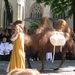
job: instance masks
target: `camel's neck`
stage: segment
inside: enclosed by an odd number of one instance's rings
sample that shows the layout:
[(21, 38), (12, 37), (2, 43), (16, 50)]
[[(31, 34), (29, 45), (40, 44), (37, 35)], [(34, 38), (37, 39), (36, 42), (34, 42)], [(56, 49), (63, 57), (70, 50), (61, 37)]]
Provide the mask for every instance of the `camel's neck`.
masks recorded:
[(31, 39), (30, 34), (29, 36), (26, 32), (25, 34), (25, 39), (24, 37), (25, 40), (24, 41), (26, 46), (30, 44), (31, 44)]

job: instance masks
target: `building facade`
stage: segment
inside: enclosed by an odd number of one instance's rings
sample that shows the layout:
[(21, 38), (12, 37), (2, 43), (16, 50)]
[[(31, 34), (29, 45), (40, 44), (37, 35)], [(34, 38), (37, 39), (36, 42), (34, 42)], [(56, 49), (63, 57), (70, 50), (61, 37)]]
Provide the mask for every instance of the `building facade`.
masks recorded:
[[(25, 3), (24, 5), (25, 1), (26, 0), (7, 0), (9, 1), (10, 11), (12, 15), (12, 22), (13, 22), (19, 19), (21, 20), (25, 18), (24, 12), (25, 8), (24, 10), (25, 6), (24, 7)], [(4, 0), (0, 0), (0, 27), (2, 28), (6, 28), (8, 26), (7, 19), (7, 14), (5, 6), (5, 4)]]
[[(47, 16), (49, 18), (53, 19), (58, 18), (56, 19), (63, 18), (64, 18), (64, 13), (58, 17), (54, 16), (54, 15), (50, 9), (50, 6), (44, 6), (44, 4), (38, 4), (37, 5), (36, 0), (7, 0), (9, 1), (10, 9), (12, 16), (12, 22), (13, 22), (19, 19), (21, 20), (25, 20), (25, 25), (27, 29), (29, 28), (29, 24), (32, 19), (41, 18)], [(0, 0), (0, 27), (2, 28), (6, 28), (8, 26), (7, 23), (6, 17), (7, 17), (5, 6), (4, 0)], [(73, 18), (69, 19), (66, 20), (71, 29), (73, 29)], [(26, 20), (27, 19), (29, 20)]]

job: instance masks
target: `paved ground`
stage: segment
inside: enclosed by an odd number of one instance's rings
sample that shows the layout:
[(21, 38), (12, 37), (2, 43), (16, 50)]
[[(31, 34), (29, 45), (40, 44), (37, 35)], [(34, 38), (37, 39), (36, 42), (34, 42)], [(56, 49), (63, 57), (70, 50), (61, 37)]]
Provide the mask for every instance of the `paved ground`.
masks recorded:
[[(53, 68), (55, 68), (60, 64), (60, 60), (55, 60), (53, 64), (51, 61), (46, 61), (45, 66), (45, 73), (42, 73), (42, 75), (75, 75), (75, 72), (73, 71), (75, 68), (75, 60), (67, 60), (58, 71), (53, 71)], [(7, 75), (6, 70), (7, 66), (9, 62), (7, 61), (0, 61), (0, 75)], [(36, 62), (38, 61), (31, 61), (32, 67), (37, 69), (40, 70), (41, 66), (41, 62), (40, 61)], [(27, 62), (26, 64), (26, 68), (29, 68), (27, 66)]]

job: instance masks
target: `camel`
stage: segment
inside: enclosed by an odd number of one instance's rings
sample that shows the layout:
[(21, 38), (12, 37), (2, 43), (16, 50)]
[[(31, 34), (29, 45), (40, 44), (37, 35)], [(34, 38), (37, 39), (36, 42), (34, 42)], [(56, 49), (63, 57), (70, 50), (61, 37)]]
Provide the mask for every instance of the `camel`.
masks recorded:
[[(35, 30), (33, 34), (29, 35), (25, 32), (25, 40), (26, 54), (26, 59), (28, 63), (28, 67), (31, 68), (31, 65), (29, 59), (31, 57), (36, 53), (38, 52), (39, 57), (42, 65), (41, 70), (41, 72), (44, 72), (44, 66), (46, 54), (46, 52), (53, 52), (53, 50), (54, 46), (52, 45), (50, 41), (50, 37), (56, 32), (57, 28), (54, 28), (51, 21), (46, 17), (42, 18), (42, 20), (40, 21), (40, 25), (38, 29)], [(63, 30), (63, 31), (61, 29), (60, 27), (59, 33), (60, 31), (64, 32), (63, 33), (63, 37), (64, 35), (66, 39), (66, 44), (63, 46), (62, 51), (62, 60), (59, 66), (53, 70), (58, 70), (62, 65), (65, 61), (66, 59), (66, 54), (67, 50), (71, 50), (74, 54), (75, 52), (75, 47), (74, 42), (70, 35), (70, 32), (68, 32), (68, 28), (65, 23), (65, 26)], [(55, 52), (59, 52), (60, 48), (60, 46), (56, 46), (55, 51)], [(66, 29), (67, 31), (65, 31), (65, 27)]]
[(41, 75), (41, 73), (36, 69), (26, 69), (16, 68), (18, 69), (14, 69), (7, 74), (8, 75)]

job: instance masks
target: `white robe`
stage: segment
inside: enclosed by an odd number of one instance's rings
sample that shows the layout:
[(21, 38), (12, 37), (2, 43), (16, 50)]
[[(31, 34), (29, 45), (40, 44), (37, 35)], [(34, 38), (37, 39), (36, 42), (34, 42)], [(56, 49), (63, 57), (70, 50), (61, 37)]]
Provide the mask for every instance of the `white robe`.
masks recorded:
[(46, 54), (46, 58), (47, 62), (49, 59), (51, 62), (52, 58), (52, 52), (47, 52)]
[[(1, 42), (0, 47), (0, 55), (7, 55), (10, 54), (11, 49), (12, 51), (13, 45), (8, 43), (9, 42), (2, 43), (4, 42)], [(5, 54), (4, 53), (3, 51), (5, 50)]]

